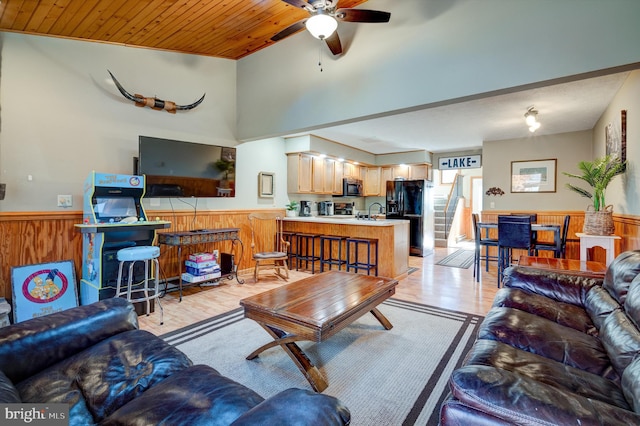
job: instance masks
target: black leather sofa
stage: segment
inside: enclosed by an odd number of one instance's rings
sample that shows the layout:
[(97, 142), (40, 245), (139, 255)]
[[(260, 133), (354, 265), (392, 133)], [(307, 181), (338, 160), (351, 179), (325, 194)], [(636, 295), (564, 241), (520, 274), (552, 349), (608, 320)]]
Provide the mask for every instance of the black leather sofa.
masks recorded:
[(454, 370), (449, 381), (451, 395), (441, 406), (440, 421), (441, 425), (504, 425), (508, 424), (547, 425), (640, 425), (640, 251), (629, 251), (619, 255), (608, 268), (604, 280), (517, 267), (508, 268), (505, 272), (505, 288), (498, 291), (491, 309), (479, 327), (477, 339), (465, 358), (462, 366)]
[(350, 423), (350, 412), (336, 398), (300, 389), (288, 389), (266, 400), (250, 389), (221, 375), (215, 369), (202, 365), (195, 365), (181, 352), (151, 333), (138, 329), (138, 321), (132, 305), (122, 299), (106, 299), (96, 303), (71, 309), (9, 326), (0, 329), (0, 403), (69, 403), (70, 425), (207, 425), (249, 424), (308, 425), (341, 425)]

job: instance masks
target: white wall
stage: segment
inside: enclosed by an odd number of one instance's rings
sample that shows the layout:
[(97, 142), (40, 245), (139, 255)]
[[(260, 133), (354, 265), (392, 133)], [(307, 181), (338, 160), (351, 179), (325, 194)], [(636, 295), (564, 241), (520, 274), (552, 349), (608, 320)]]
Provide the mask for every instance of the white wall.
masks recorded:
[[(496, 141), (484, 141), (483, 146), (483, 190), (493, 187), (500, 187), (506, 194), (502, 196), (483, 196), (483, 210), (490, 210), (492, 201), (496, 210), (512, 210), (516, 211), (537, 210), (584, 210), (589, 203), (587, 199), (579, 196), (564, 187), (567, 182), (575, 182), (561, 172), (578, 173), (577, 164), (581, 159), (592, 159), (592, 131), (583, 131), (544, 136), (532, 135), (528, 138)], [(511, 193), (511, 161), (520, 161), (546, 160), (547, 159), (557, 159), (556, 180), (556, 193)]]
[(338, 31), (345, 47), (344, 55), (333, 59), (324, 46), (323, 72), (317, 66), (321, 43), (304, 31), (238, 61), (239, 140), (247, 140), (313, 129), (327, 124), (342, 123), (373, 115), (422, 107), (459, 98), (640, 62), (640, 26), (637, 21), (640, 14), (640, 0), (449, 0), (368, 0), (365, 8), (392, 12), (391, 21), (385, 24), (364, 24), (340, 23)]
[(640, 200), (638, 196), (640, 189), (640, 71), (634, 71), (629, 76), (600, 119), (594, 127), (593, 157), (596, 158), (605, 155), (605, 127), (610, 123), (620, 126), (620, 120), (621, 110), (627, 110), (627, 168), (626, 173), (615, 178), (608, 187), (606, 193), (606, 204), (612, 204), (615, 213), (640, 215)]
[[(1, 85), (0, 181), (7, 184), (6, 200), (0, 201), (0, 211), (55, 211), (58, 194), (71, 194), (74, 198), (73, 210), (81, 210), (82, 184), (90, 171), (129, 174), (133, 173), (133, 157), (137, 155), (139, 134), (193, 142), (236, 146), (236, 61), (206, 57), (9, 33), (0, 33), (2, 42)], [(123, 97), (111, 82), (108, 68), (129, 92), (189, 105), (206, 92), (205, 101), (193, 110), (174, 114), (137, 107)], [(243, 202), (237, 198), (229, 200), (201, 199), (199, 207), (214, 208), (232, 207)], [(238, 192), (244, 195), (246, 182), (239, 177)], [(239, 166), (243, 168), (243, 158), (239, 155)], [(177, 207), (184, 203), (173, 203)]]

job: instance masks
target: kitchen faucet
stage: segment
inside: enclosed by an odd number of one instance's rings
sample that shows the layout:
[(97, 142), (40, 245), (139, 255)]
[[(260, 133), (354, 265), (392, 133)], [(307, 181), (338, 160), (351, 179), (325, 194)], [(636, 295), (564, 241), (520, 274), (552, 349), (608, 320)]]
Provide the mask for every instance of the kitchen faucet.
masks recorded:
[(378, 202), (374, 202), (369, 206), (368, 213), (368, 219), (371, 220), (377, 220), (371, 216), (371, 209), (374, 205), (378, 205), (379, 207), (379, 212), (380, 214), (383, 213), (384, 206), (380, 203)]

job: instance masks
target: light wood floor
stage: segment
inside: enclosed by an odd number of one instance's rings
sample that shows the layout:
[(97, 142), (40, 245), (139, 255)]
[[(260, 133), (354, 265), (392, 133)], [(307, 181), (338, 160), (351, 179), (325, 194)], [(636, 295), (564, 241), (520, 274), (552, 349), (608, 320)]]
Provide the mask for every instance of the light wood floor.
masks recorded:
[[(425, 257), (410, 257), (409, 267), (418, 269), (400, 280), (394, 298), (485, 316), (490, 308), (497, 289), (496, 267), (494, 262), (487, 273), (482, 265), (482, 280), (478, 284), (473, 277), (473, 266), (465, 269), (435, 265), (440, 260), (458, 248), (436, 248), (435, 254)], [(246, 282), (241, 285), (234, 281), (224, 281), (219, 285), (200, 288), (193, 286), (183, 289), (183, 301), (179, 301), (178, 292), (169, 292), (160, 300), (164, 310), (164, 325), (159, 324), (160, 318), (159, 309), (150, 315), (139, 316), (140, 327), (153, 333), (159, 335), (237, 308), (241, 299), (287, 283), (268, 271), (263, 271), (258, 282), (253, 279), (252, 273), (240, 276)], [(291, 270), (289, 282), (310, 276), (310, 273)], [(467, 244), (463, 244), (464, 249), (473, 249)]]

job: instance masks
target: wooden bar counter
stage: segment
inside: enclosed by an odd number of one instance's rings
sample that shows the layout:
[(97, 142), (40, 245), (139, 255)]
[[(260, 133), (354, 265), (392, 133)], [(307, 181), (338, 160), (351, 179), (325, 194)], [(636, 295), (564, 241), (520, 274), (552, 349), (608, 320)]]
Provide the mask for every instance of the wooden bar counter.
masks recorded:
[(364, 238), (377, 238), (379, 247), (378, 276), (397, 279), (408, 271), (409, 255), (409, 220), (389, 220), (385, 219), (371, 220), (358, 220), (354, 218), (341, 218), (337, 216), (319, 217), (284, 217), (283, 230), (290, 232), (331, 235)]

